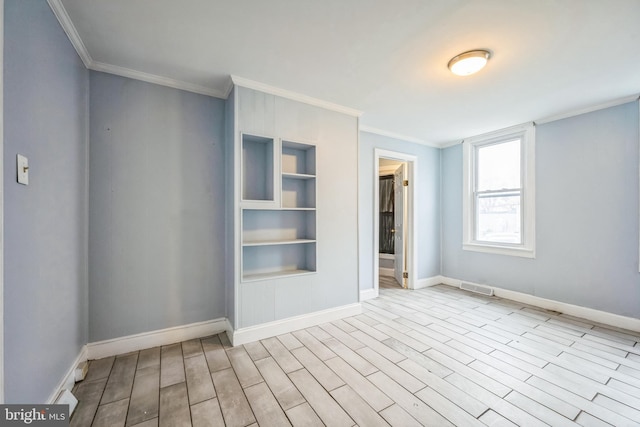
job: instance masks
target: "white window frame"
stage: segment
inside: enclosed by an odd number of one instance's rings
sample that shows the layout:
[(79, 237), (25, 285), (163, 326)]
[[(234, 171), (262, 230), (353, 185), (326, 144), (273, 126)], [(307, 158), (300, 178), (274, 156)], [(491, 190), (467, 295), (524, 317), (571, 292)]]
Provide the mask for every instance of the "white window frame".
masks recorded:
[[(515, 256), (530, 258), (535, 258), (535, 127), (533, 123), (528, 123), (465, 139), (463, 144), (463, 250)], [(475, 197), (477, 160), (476, 156), (477, 147), (511, 141), (515, 139), (521, 139), (521, 228), (522, 244), (510, 244), (495, 242), (478, 241), (475, 237), (476, 218)]]

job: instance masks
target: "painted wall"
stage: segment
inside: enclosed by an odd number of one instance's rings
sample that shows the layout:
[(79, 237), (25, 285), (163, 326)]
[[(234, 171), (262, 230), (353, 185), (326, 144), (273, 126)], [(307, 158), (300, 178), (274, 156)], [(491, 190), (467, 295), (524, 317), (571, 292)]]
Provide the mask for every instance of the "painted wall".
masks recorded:
[[(38, 0), (6, 0), (4, 12), (4, 242), (4, 302), (5, 400), (12, 403), (45, 402), (61, 380), (87, 341), (87, 189), (88, 73), (46, 2)], [(19, 152), (29, 158), (30, 185), (24, 186), (16, 183), (16, 156)]]
[(90, 149), (89, 341), (93, 342), (132, 334), (225, 317), (224, 262), (225, 225), (223, 140), (224, 136), (224, 101), (209, 97), (97, 72), (91, 72), (90, 89), (91, 144)]
[[(236, 304), (237, 327), (241, 328), (358, 302), (358, 278), (357, 197), (358, 190), (357, 173), (353, 166), (357, 163), (358, 118), (333, 111), (245, 88), (238, 89), (238, 126), (240, 131), (252, 134), (273, 136), (291, 140), (316, 144), (316, 162), (317, 274), (241, 283)], [(241, 214), (237, 207), (236, 218)]]
[(442, 274), (448, 277), (486, 284), (550, 299), (633, 317), (640, 318), (640, 275), (638, 271), (638, 192), (638, 142), (638, 103), (635, 102), (537, 126), (536, 135), (536, 260), (466, 251), (461, 250), (462, 234), (462, 146), (458, 145), (443, 150), (442, 161), (443, 178), (442, 207), (443, 228)]
[(416, 192), (418, 214), (416, 219), (418, 248), (417, 247), (418, 280), (438, 276), (440, 271), (440, 149), (365, 132), (360, 132), (358, 168), (359, 190), (358, 200), (359, 206), (359, 259), (360, 273), (359, 286), (361, 291), (373, 288), (373, 272), (374, 256), (377, 256), (377, 247), (374, 254), (374, 216), (378, 210), (374, 206), (374, 177), (376, 173), (375, 154), (376, 148), (409, 154), (417, 157), (419, 188)]

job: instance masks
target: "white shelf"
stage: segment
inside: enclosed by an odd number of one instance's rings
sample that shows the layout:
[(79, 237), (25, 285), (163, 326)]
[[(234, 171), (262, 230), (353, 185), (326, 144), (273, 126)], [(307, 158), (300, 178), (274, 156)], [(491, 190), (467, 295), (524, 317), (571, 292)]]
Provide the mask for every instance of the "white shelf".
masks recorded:
[(305, 180), (314, 179), (317, 177), (314, 175), (307, 174), (291, 173), (287, 173), (283, 172), (282, 174), (282, 178), (285, 179), (292, 179)]
[(278, 278), (282, 278), (296, 276), (313, 274), (317, 273), (315, 271), (305, 270), (283, 270), (285, 271), (280, 271), (268, 273), (252, 274), (247, 274), (242, 277), (243, 282), (248, 282), (264, 280)]
[(257, 241), (253, 241), (243, 242), (243, 246), (247, 247), (250, 246), (264, 246), (283, 245), (302, 244), (315, 243), (317, 240), (309, 239), (296, 239), (292, 240), (273, 240)]

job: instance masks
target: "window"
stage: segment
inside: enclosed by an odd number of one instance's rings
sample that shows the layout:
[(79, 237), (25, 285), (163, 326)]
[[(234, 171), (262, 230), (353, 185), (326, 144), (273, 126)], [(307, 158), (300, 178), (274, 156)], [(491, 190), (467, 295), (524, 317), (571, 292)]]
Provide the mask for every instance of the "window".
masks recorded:
[(533, 258), (535, 254), (535, 185), (534, 174), (535, 130), (533, 123), (510, 128), (465, 140), (463, 144), (464, 184), (463, 215), (463, 249)]

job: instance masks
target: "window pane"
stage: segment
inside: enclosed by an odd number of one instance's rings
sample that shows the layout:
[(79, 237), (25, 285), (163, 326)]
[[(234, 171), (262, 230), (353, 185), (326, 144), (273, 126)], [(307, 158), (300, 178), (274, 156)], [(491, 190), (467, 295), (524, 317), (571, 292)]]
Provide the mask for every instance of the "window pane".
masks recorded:
[(484, 196), (476, 198), (477, 206), (476, 240), (481, 241), (503, 243), (522, 244), (521, 231), (521, 198), (520, 194), (513, 195), (511, 192), (510, 195), (498, 195)]
[(520, 167), (521, 163), (520, 154), (520, 149), (521, 143), (520, 139), (514, 140), (492, 145), (482, 146), (477, 149), (477, 176), (478, 180), (477, 187), (478, 191), (509, 189), (516, 189), (521, 187), (520, 179), (521, 181)]

